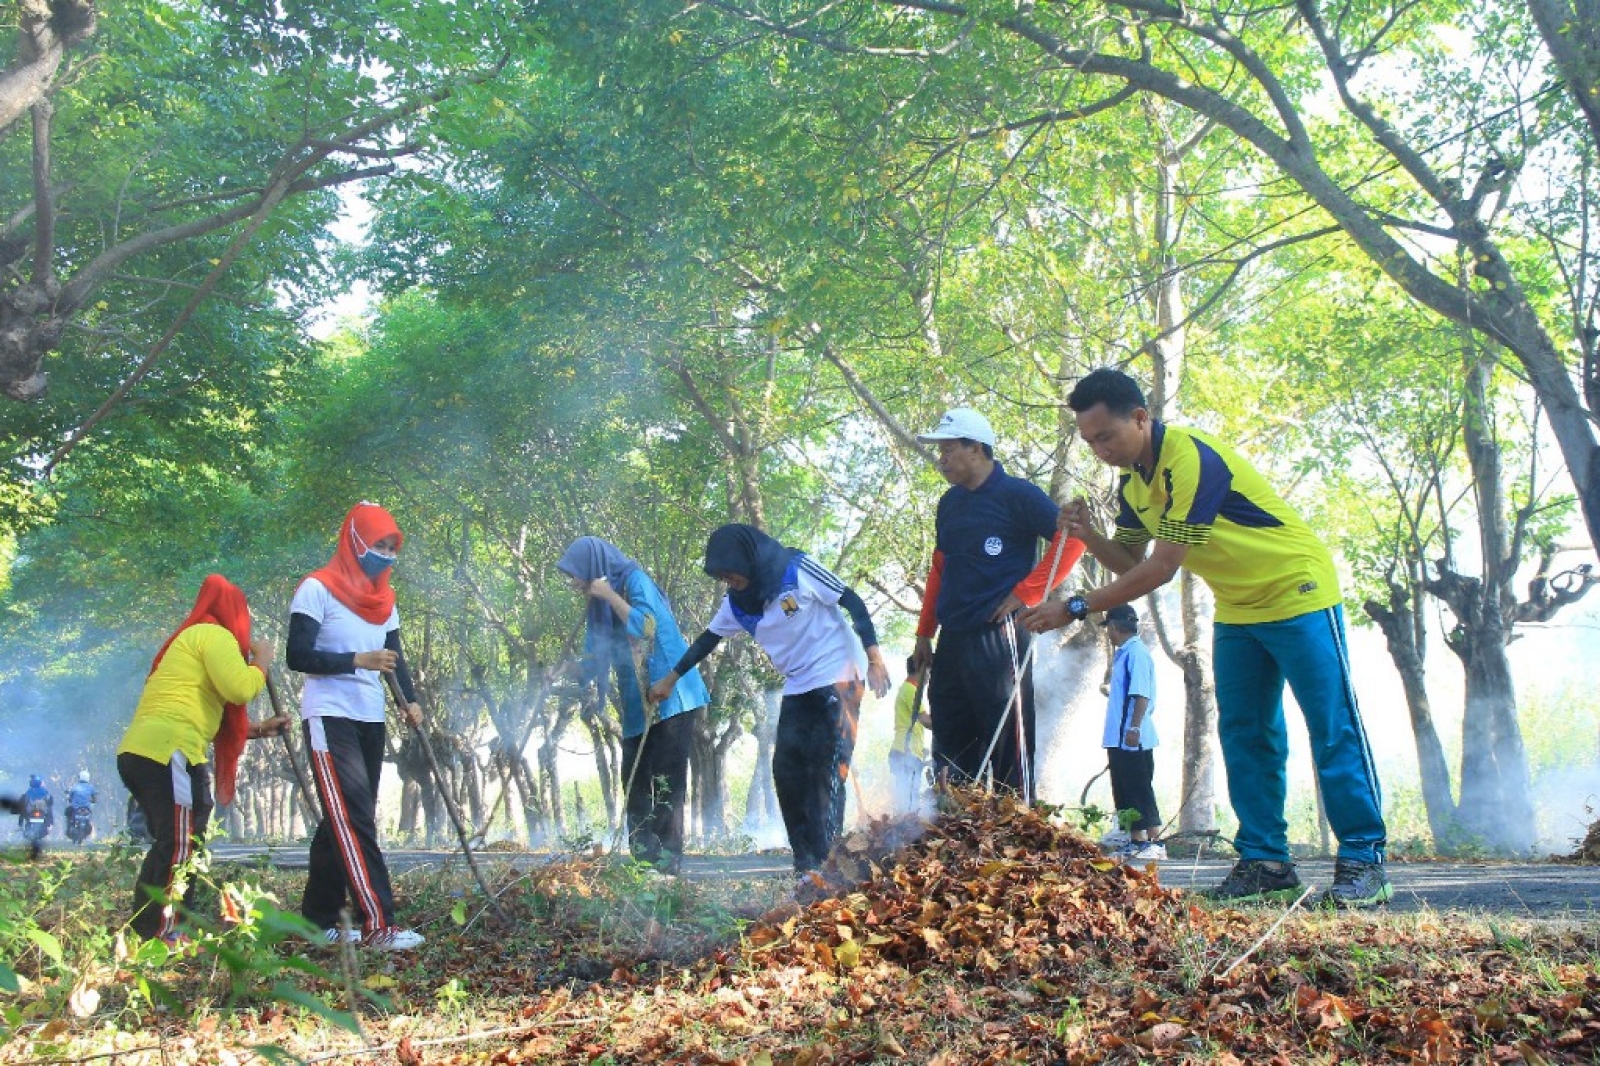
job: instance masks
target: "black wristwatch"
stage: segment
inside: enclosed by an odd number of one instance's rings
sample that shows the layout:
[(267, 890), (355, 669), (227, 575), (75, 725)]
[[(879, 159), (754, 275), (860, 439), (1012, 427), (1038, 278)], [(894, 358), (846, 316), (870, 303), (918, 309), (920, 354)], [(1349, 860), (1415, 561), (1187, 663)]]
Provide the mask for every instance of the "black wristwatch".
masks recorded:
[(1080, 622), (1085, 620), (1089, 613), (1086, 597), (1078, 592), (1065, 601), (1065, 607), (1071, 619)]

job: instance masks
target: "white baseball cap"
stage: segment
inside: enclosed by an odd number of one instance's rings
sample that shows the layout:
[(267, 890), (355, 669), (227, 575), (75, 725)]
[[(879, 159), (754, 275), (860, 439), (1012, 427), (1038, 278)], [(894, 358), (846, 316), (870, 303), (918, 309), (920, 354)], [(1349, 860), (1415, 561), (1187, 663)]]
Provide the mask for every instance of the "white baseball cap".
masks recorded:
[(964, 439), (971, 440), (994, 447), (995, 437), (992, 427), (985, 417), (971, 408), (959, 407), (948, 410), (932, 430), (918, 435), (916, 439), (923, 443), (944, 440)]

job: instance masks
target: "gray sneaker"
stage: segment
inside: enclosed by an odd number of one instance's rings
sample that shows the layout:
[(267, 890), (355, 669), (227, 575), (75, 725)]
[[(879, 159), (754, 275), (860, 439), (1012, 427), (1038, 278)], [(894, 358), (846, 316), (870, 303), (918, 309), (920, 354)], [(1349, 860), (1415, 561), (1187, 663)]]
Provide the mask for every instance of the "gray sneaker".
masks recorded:
[(1280, 863), (1248, 859), (1239, 861), (1221, 883), (1200, 893), (1205, 898), (1219, 903), (1276, 901), (1293, 902), (1300, 894), (1303, 888), (1292, 863)]
[(1393, 897), (1393, 890), (1381, 864), (1344, 859), (1337, 859), (1333, 885), (1319, 897), (1319, 904), (1324, 907), (1340, 909), (1356, 909), (1372, 907), (1387, 903)]

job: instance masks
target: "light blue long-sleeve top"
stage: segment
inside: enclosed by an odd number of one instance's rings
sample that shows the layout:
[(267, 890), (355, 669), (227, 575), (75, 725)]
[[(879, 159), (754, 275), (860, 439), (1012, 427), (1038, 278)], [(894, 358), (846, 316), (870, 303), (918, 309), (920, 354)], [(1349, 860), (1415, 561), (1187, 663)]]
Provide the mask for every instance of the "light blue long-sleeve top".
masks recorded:
[[(632, 608), (623, 630), (630, 639), (638, 640), (644, 637), (647, 617), (655, 619), (655, 636), (648, 653), (646, 668), (649, 683), (653, 684), (670, 672), (688, 647), (664, 594), (643, 569), (636, 569), (628, 576), (622, 594)], [(645, 733), (645, 708), (628, 643), (624, 641), (599, 642), (591, 631), (585, 638), (585, 653), (591, 660), (608, 655), (616, 684), (616, 695), (622, 709), (622, 733), (626, 739)], [(679, 680), (670, 696), (657, 706), (657, 719), (668, 719), (709, 704), (709, 692), (696, 667)]]

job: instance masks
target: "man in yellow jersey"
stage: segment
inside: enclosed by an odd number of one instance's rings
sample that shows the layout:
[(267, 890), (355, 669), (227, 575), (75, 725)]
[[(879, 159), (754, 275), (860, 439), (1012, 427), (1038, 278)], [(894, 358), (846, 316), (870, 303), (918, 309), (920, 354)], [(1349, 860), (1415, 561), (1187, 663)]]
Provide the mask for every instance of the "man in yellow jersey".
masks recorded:
[(1186, 567), (1206, 581), (1215, 595), (1214, 656), (1219, 736), (1239, 831), (1234, 842), (1241, 859), (1223, 882), (1206, 894), (1218, 900), (1293, 899), (1301, 892), (1288, 847), (1285, 807), (1287, 738), (1282, 696), (1287, 681), (1305, 717), (1328, 820), (1340, 842), (1333, 885), (1321, 897), (1325, 906), (1364, 907), (1385, 903), (1393, 894), (1382, 865), (1386, 840), (1379, 784), (1357, 707), (1348, 662), (1341, 594), (1331, 555), (1319, 539), (1256, 470), (1226, 445), (1202, 431), (1165, 425), (1151, 417), (1138, 384), (1123, 372), (1103, 367), (1080, 380), (1068, 398), (1080, 434), (1101, 461), (1120, 469), (1120, 511), (1110, 538), (1091, 527), (1088, 505), (1080, 499), (1062, 510), (1061, 525), (1118, 577), (1108, 585), (1024, 612), (1023, 621), (1034, 633), (1054, 629), (1151, 593)]

